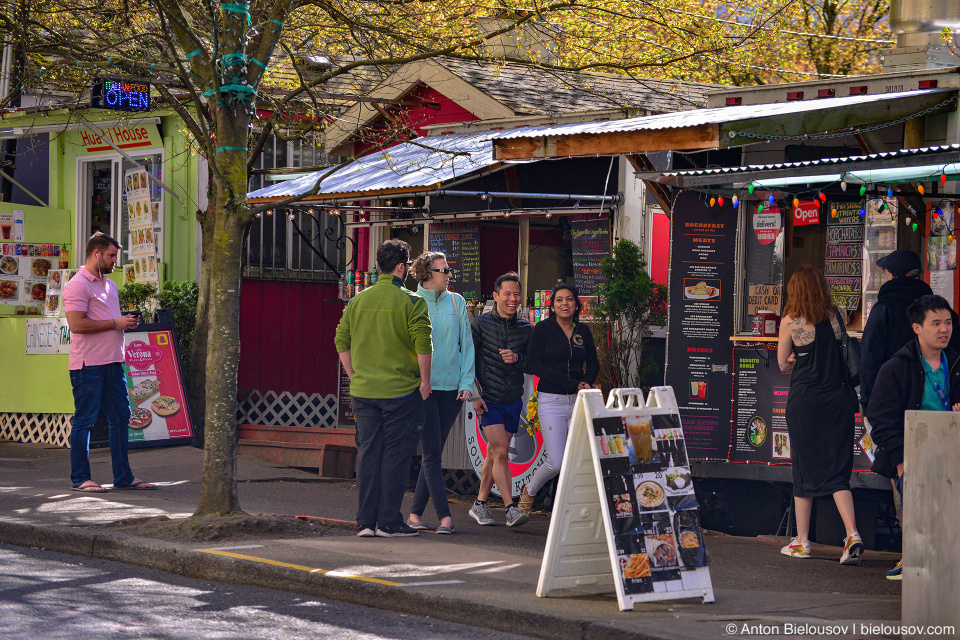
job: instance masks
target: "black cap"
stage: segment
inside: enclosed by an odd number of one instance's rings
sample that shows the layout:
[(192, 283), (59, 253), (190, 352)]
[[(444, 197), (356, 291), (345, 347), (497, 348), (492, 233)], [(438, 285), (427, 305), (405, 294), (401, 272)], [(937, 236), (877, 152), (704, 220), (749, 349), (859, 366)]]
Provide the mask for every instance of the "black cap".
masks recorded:
[(919, 256), (912, 251), (902, 249), (894, 251), (888, 255), (877, 260), (876, 265), (891, 273), (896, 278), (906, 277), (911, 271), (920, 271), (923, 267)]

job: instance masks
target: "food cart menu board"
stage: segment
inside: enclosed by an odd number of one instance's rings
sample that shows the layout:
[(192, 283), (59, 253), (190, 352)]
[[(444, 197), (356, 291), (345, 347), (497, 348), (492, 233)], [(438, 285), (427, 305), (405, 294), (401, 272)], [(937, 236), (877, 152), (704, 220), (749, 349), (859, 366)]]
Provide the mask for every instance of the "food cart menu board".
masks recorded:
[(864, 234), (864, 219), (861, 214), (864, 204), (859, 201), (854, 202), (833, 202), (828, 205), (831, 211), (828, 221), (824, 273), (835, 304), (847, 310), (856, 310), (860, 305), (863, 278), (862, 265)]
[[(537, 594), (543, 598), (553, 589), (571, 586), (563, 583), (583, 577), (583, 584), (592, 584), (599, 567), (588, 570), (587, 558), (607, 555), (578, 539), (575, 530), (582, 530), (595, 542), (597, 525), (589, 526), (581, 520), (602, 517), (612, 574), (621, 609), (633, 608), (633, 602), (699, 596), (712, 602), (712, 588), (707, 567), (709, 560), (705, 546), (681, 422), (673, 395), (667, 386), (652, 389), (653, 403), (641, 401), (629, 406), (630, 395), (643, 393), (636, 389), (612, 391), (629, 400), (615, 408), (603, 407), (600, 392), (580, 392), (574, 411), (567, 453), (572, 459), (562, 469)], [(598, 498), (601, 505), (599, 510), (583, 508)], [(592, 466), (596, 474), (586, 474), (579, 470)]]
[(350, 379), (343, 367), (342, 363), (338, 363), (338, 426), (343, 427), (355, 427), (356, 423), (352, 407), (350, 392)]
[(133, 447), (140, 443), (158, 443), (193, 437), (192, 425), (177, 352), (174, 331), (167, 330), (152, 330), (130, 331), (124, 333), (125, 353), (124, 369), (126, 376), (131, 413), (129, 441)]
[(734, 293), (736, 280), (735, 259), (736, 254), (738, 209), (731, 207), (709, 207), (696, 192), (681, 192), (675, 200), (671, 220), (670, 297), (667, 346), (666, 384), (675, 390), (686, 437), (690, 458), (726, 460), (730, 443), (731, 356), (730, 337), (734, 335)]
[[(730, 444), (730, 460), (736, 462), (756, 462), (772, 464), (789, 464), (791, 460), (791, 445), (786, 423), (786, 404), (789, 392), (790, 374), (780, 372), (778, 364), (775, 344), (739, 342), (734, 350), (734, 374), (733, 437)], [(854, 444), (854, 469), (868, 471), (872, 463), (872, 442), (864, 427), (861, 416), (858, 412), (855, 417)]]
[(450, 283), (455, 291), (467, 299), (475, 300), (480, 298), (480, 265), (479, 242), (479, 223), (436, 223), (430, 225), (429, 236), (429, 250), (444, 253), (447, 258), (448, 267), (452, 270)]
[(43, 307), (46, 299), (48, 274), (57, 268), (60, 254), (60, 246), (50, 244), (2, 243), (0, 247), (0, 304), (17, 305), (32, 307)]
[(595, 296), (597, 285), (603, 282), (601, 269), (601, 261), (611, 253), (610, 222), (608, 215), (596, 216), (581, 215), (573, 218), (571, 222), (572, 234), (572, 254), (574, 278), (575, 284), (581, 296)]

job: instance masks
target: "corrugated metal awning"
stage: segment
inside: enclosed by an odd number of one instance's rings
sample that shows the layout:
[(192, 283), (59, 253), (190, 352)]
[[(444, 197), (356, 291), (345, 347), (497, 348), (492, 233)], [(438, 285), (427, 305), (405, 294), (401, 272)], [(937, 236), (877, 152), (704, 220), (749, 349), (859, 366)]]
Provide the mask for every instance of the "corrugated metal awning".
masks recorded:
[(331, 170), (324, 170), (247, 193), (250, 204), (274, 202), (310, 193), (320, 180), (316, 195), (305, 196), (304, 201), (338, 199), (353, 197), (371, 197), (416, 192), (436, 188), (445, 183), (498, 165), (492, 154), (492, 140), (503, 131), (486, 131), (419, 138), (414, 141), (400, 144), (351, 162), (325, 177)]
[(642, 153), (672, 150), (697, 150), (735, 146), (761, 141), (751, 136), (800, 136), (891, 122), (930, 109), (945, 108), (956, 99), (956, 89), (924, 89), (897, 93), (851, 96), (758, 105), (746, 105), (695, 110), (611, 121), (530, 127), (504, 133), (494, 141), (494, 157), (500, 160)]

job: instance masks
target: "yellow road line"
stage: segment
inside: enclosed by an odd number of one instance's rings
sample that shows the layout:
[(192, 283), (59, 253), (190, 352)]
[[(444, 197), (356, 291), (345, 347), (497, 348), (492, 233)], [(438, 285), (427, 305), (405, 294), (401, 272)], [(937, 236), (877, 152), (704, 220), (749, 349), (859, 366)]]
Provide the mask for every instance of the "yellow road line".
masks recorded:
[(205, 553), (229, 557), (257, 562), (315, 573), (323, 574), (332, 577), (342, 578), (391, 586), (401, 586), (404, 584), (385, 580), (342, 573), (337, 571), (321, 569), (251, 556), (215, 550), (199, 550)]

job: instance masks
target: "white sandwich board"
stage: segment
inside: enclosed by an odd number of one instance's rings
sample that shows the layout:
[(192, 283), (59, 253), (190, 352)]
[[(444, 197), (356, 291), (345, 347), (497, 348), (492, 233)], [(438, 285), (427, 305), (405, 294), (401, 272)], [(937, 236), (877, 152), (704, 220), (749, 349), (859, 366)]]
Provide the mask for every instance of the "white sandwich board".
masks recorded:
[(537, 590), (539, 598), (557, 594), (561, 591), (601, 593), (616, 589), (620, 610), (632, 610), (634, 603), (698, 597), (705, 603), (714, 600), (706, 553), (677, 403), (671, 387), (653, 387), (646, 401), (640, 389), (614, 389), (605, 406), (600, 390), (580, 391), (573, 413)]

